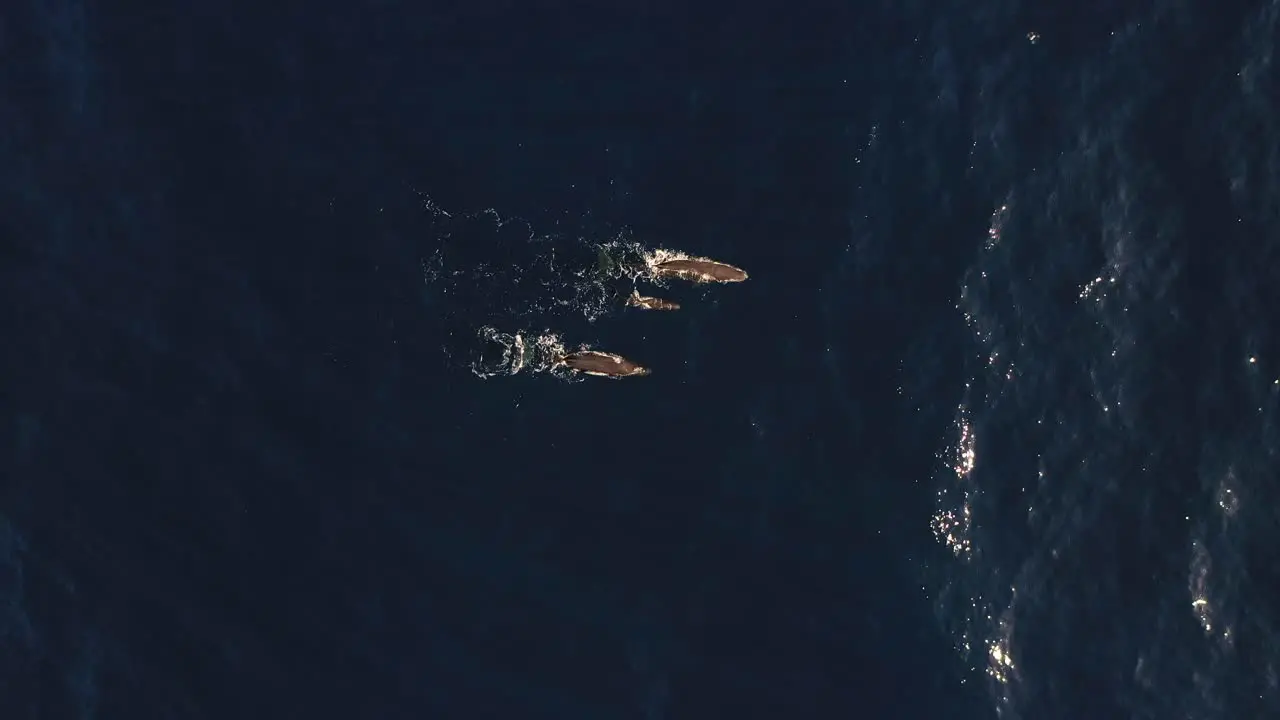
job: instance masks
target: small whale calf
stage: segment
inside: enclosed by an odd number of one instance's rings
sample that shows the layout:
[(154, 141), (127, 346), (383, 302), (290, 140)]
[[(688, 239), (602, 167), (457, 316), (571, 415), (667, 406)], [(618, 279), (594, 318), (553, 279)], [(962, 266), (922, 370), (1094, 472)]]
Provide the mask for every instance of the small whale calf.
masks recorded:
[(676, 302), (656, 297), (638, 295), (634, 290), (632, 295), (627, 298), (626, 305), (629, 307), (634, 307), (649, 310), (674, 311), (680, 309), (680, 304)]

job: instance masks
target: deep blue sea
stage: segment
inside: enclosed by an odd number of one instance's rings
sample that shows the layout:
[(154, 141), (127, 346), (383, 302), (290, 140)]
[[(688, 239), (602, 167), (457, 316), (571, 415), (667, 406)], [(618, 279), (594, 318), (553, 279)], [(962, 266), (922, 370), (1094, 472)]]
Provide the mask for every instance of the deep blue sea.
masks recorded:
[[(12, 0), (0, 19), (0, 719), (502, 718), (507, 719), (1235, 719), (1280, 717), (1280, 1), (701, 3), (193, 2), (124, 6), (69, 0)], [(747, 270), (744, 283), (696, 285), (645, 275), (670, 252), (710, 258)], [(581, 347), (619, 354), (653, 371), (642, 378), (581, 377), (556, 362)], [(632, 290), (680, 302), (674, 313), (625, 307)]]

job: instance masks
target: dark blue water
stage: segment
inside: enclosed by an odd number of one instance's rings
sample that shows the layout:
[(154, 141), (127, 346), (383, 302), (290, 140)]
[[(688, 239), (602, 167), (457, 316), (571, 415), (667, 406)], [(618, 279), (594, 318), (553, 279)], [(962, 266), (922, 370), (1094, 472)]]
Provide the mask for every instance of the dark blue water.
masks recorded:
[[(1276, 559), (1280, 271), (1280, 138), (1275, 61), (1280, 4), (1254, 3), (754, 5), (686, 10), (650, 4), (534, 11), (515, 4), (201, 4), (125, 12), (73, 2), (21, 0), (0, 11), (0, 368), (0, 718), (434, 717), (593, 718), (1233, 718), (1274, 716), (1280, 706)], [(624, 311), (588, 272), (607, 241), (682, 250), (746, 267), (752, 278), (735, 286), (668, 289), (685, 306), (675, 314)], [(472, 370), (484, 325), (617, 351), (654, 369), (650, 377), (572, 382), (533, 369), (481, 379)]]

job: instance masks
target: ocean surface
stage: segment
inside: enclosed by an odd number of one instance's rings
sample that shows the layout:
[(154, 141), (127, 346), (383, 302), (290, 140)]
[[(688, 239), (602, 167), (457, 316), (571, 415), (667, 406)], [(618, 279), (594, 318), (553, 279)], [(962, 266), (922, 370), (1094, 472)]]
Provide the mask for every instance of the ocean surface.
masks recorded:
[[(0, 719), (288, 718), (1280, 718), (1280, 114), (1280, 2), (953, 2), (658, 4), (196, 2), (125, 9), (68, 0), (13, 0), (0, 11)], [(744, 284), (653, 283), (642, 271), (665, 252), (704, 256), (748, 270)], [(581, 346), (622, 354), (653, 373), (623, 380), (575, 376), (554, 360)], [(624, 307), (632, 289), (681, 302), (675, 313)]]

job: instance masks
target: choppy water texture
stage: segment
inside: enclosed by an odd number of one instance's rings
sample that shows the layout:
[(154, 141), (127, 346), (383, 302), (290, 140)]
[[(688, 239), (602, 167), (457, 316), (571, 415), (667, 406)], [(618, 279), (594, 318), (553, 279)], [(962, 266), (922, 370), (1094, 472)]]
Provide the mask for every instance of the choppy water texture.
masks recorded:
[[(936, 477), (935, 533), (953, 557), (931, 574), (938, 611), (963, 657), (986, 672), (993, 702), (1005, 717), (1265, 717), (1280, 712), (1277, 582), (1277, 470), (1280, 369), (1274, 322), (1280, 303), (1277, 245), (1280, 147), (1275, 127), (1277, 3), (1227, 11), (1229, 20), (1168, 3), (1125, 19), (1086, 62), (1028, 79), (1055, 96), (1045, 110), (1047, 150), (1030, 165), (1011, 160), (1002, 133), (1033, 89), (1017, 87), (1015, 63), (978, 82), (985, 102), (975, 127), (976, 163), (1019, 167), (997, 198), (988, 234), (964, 275), (953, 321), (970, 331), (966, 377)], [(1040, 35), (1028, 55), (1055, 41), (1055, 28), (1026, 26)]]

